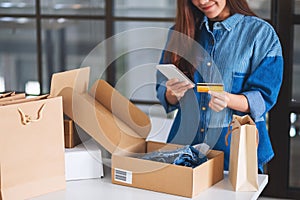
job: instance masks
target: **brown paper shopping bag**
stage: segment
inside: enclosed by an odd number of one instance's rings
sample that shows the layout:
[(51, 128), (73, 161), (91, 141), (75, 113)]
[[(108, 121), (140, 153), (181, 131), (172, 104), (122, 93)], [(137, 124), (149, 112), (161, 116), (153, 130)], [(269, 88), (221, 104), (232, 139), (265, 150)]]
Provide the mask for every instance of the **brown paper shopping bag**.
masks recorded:
[(258, 191), (258, 172), (257, 155), (258, 133), (255, 124), (249, 115), (246, 115), (242, 117), (233, 114), (233, 119), (231, 123), (232, 129), (227, 135), (225, 139), (227, 145), (227, 139), (229, 134), (231, 133), (230, 153), (229, 168), (229, 179), (235, 191)]
[(65, 178), (64, 153), (63, 122), (62, 97), (53, 98), (39, 99), (40, 98), (27, 99), (22, 102), (4, 105), (0, 106), (0, 196), (0, 200), (17, 200), (26, 199), (50, 192), (66, 188)]

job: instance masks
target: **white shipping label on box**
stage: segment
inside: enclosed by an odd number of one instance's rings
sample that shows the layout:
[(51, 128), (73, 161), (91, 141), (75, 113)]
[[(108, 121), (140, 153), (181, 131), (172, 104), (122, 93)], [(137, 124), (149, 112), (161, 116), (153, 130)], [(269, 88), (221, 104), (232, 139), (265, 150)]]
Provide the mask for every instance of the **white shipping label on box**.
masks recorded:
[(117, 181), (129, 184), (132, 184), (132, 172), (130, 171), (125, 170), (116, 168), (114, 169), (115, 171), (114, 176), (114, 180)]

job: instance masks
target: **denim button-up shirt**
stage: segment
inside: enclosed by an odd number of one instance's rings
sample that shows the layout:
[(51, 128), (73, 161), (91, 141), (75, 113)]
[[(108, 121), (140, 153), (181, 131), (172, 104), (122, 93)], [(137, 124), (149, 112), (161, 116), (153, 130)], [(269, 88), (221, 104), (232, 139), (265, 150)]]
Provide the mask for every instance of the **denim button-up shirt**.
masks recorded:
[[(226, 108), (222, 111), (218, 113), (211, 110), (208, 106), (210, 96), (206, 93), (198, 93), (195, 88), (187, 91), (185, 95), (177, 105), (171, 105), (166, 101), (165, 96), (166, 88), (164, 83), (168, 80), (159, 72), (157, 72), (157, 96), (167, 112), (178, 110), (168, 138), (168, 142), (182, 144), (195, 144), (203, 142), (207, 143), (214, 149), (224, 151), (225, 155), (224, 168), (227, 171), (229, 162), (229, 151), (230, 147), (225, 145), (225, 136), (233, 114), (242, 115), (249, 114), (254, 120), (259, 132), (258, 161), (259, 169), (263, 172), (263, 165), (271, 159), (274, 155), (268, 132), (266, 126), (266, 114), (273, 107), (276, 102), (282, 81), (283, 75), (283, 60), (280, 42), (276, 33), (271, 25), (261, 19), (251, 16), (246, 16), (239, 14), (235, 14), (221, 22), (215, 22), (211, 31), (209, 27), (208, 20), (205, 16), (195, 37), (197, 42), (206, 50), (208, 56), (196, 65), (197, 69), (194, 75), (194, 82), (222, 82), (224, 85), (224, 90), (234, 94), (243, 94), (247, 98), (250, 109), (250, 113), (244, 113)], [(220, 78), (211, 75), (211, 72), (219, 74)], [(169, 63), (163, 59), (164, 51), (162, 55), (161, 63)], [(207, 68), (213, 71), (206, 72)], [(198, 53), (203, 55), (203, 51)]]

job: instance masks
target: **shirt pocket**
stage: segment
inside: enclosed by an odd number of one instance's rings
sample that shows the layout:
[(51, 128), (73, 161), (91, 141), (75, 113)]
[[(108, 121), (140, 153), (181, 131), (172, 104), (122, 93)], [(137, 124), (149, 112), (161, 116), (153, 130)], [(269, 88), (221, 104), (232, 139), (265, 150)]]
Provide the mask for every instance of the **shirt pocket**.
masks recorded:
[(248, 76), (248, 74), (246, 73), (237, 72), (233, 72), (232, 77), (232, 82), (231, 93), (236, 94), (238, 94), (242, 92), (243, 90), (244, 83), (246, 79)]

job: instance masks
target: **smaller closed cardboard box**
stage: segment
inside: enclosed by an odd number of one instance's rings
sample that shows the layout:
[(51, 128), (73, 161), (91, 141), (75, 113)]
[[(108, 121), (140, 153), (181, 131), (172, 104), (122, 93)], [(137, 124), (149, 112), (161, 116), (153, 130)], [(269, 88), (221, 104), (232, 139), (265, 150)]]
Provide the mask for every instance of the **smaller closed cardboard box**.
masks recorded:
[(139, 109), (106, 82), (102, 80), (96, 81), (90, 91), (85, 90), (85, 86), (88, 85), (88, 78), (89, 68), (80, 68), (82, 69), (55, 74), (52, 79), (51, 88), (52, 94), (63, 96), (64, 112), (69, 117), (92, 137), (96, 141), (112, 154), (112, 183), (145, 189), (188, 197), (193, 197), (223, 179), (223, 170), (224, 156), (223, 152), (217, 151), (211, 151), (208, 156), (209, 160), (197, 167), (193, 168), (158, 162), (140, 159), (136, 156), (142, 154), (160, 149), (168, 149), (173, 150), (182, 146), (179, 145), (158, 143), (145, 141), (151, 129), (151, 122), (148, 116)]
[(74, 124), (73, 120), (67, 119), (65, 119), (64, 122), (64, 140), (65, 148), (73, 148), (81, 143), (81, 140), (77, 132), (75, 126), (74, 128)]

